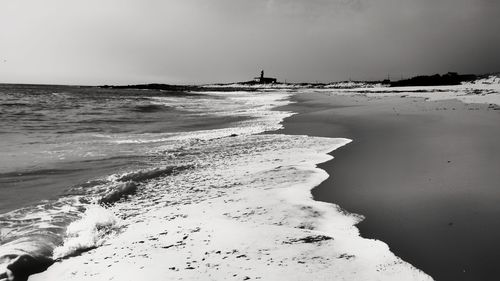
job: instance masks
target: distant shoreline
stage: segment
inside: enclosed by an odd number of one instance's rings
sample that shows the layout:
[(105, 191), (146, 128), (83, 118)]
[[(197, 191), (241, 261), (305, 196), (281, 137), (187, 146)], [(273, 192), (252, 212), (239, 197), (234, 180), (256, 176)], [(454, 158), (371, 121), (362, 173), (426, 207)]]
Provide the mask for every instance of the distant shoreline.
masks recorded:
[(250, 81), (223, 83), (217, 83), (201, 85), (181, 85), (157, 83), (122, 85), (102, 85), (97, 87), (101, 88), (120, 89), (143, 89), (152, 90), (175, 91), (232, 91), (243, 90), (248, 91), (257, 90), (259, 86), (263, 87), (283, 86), (291, 85), (295, 86), (314, 87), (322, 88), (335, 84), (348, 83), (374, 85), (385, 85), (389, 87), (433, 86), (442, 86), (459, 85), (464, 82), (470, 82), (479, 79), (486, 78), (492, 74), (459, 74), (455, 72), (449, 72), (445, 74), (418, 75), (411, 78), (392, 81), (390, 79), (365, 81), (361, 80), (354, 80), (330, 82), (292, 82), (288, 83), (284, 82), (266, 83), (262, 83), (251, 80)]
[(126, 84), (81, 85), (83, 84), (25, 83), (0, 82), (0, 85), (14, 85), (60, 87), (83, 87), (109, 89), (137, 89), (148, 90), (171, 91), (236, 91), (240, 90), (251, 91), (258, 91), (259, 87), (274, 86), (293, 86), (319, 88), (326, 87), (337, 84), (349, 84), (384, 85), (388, 87), (432, 86), (440, 86), (459, 85), (460, 83), (473, 81), (477, 79), (483, 79), (500, 74), (500, 72), (494, 72), (483, 74), (459, 74), (455, 72), (449, 72), (445, 74), (417, 75), (410, 78), (397, 80), (386, 79), (378, 80), (349, 80), (325, 82), (288, 82), (278, 81), (274, 83), (261, 83), (250, 80), (250, 81), (231, 82), (223, 83), (218, 82), (199, 84), (179, 84), (157, 83)]

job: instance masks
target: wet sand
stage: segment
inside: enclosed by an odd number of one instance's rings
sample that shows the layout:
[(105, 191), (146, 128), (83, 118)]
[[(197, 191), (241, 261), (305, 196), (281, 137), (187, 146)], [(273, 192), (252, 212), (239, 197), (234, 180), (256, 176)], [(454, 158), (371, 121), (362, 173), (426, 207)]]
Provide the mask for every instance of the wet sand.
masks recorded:
[(367, 218), (358, 226), (363, 237), (379, 239), (386, 242), (394, 253), (438, 280), (497, 280), (500, 270), (497, 263), (500, 246), (498, 239), (500, 235), (500, 189), (500, 112), (479, 104), (465, 104), (455, 100), (445, 101), (426, 101), (422, 98), (400, 97), (371, 98), (360, 95), (352, 96), (332, 96), (326, 93), (297, 94), (294, 98), (298, 103), (284, 108), (300, 113), (285, 120), (282, 133), (332, 137), (343, 137), (353, 139), (352, 143), (331, 153), (336, 159), (318, 166), (330, 173), (330, 178), (312, 191), (316, 200), (336, 203), (349, 212), (361, 214)]

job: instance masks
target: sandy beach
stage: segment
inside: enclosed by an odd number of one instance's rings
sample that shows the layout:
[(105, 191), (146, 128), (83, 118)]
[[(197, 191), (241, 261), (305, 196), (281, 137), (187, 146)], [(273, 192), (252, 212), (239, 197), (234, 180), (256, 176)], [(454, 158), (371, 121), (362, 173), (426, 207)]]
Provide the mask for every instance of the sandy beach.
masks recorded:
[(376, 97), (363, 94), (345, 96), (322, 92), (295, 95), (296, 103), (285, 108), (300, 113), (285, 120), (283, 134), (304, 134), (327, 137), (344, 137), (353, 139), (352, 143), (331, 153), (336, 159), (318, 166), (332, 176), (313, 191), (314, 199), (338, 204), (347, 211), (364, 215), (365, 219), (358, 226), (363, 237), (379, 239), (387, 243), (394, 253), (430, 275), (437, 280), (495, 280), (500, 273), (495, 261), (500, 247), (496, 241), (500, 231), (500, 224), (496, 215), (500, 212), (498, 204), (499, 196), (495, 191), (500, 181), (498, 170), (500, 166), (500, 113), (495, 106), (487, 104), (466, 104), (456, 100), (431, 101), (402, 94), (389, 97)]
[[(351, 139), (341, 137), (329, 138), (306, 136), (308, 132), (297, 130), (295, 134), (278, 134), (272, 130), (265, 134), (230, 134), (236, 128), (226, 130), (227, 136), (203, 139), (191, 139), (186, 145), (187, 149), (180, 148), (171, 159), (181, 159), (177, 166), (187, 164), (193, 166), (169, 174), (165, 177), (150, 177), (138, 182), (137, 192), (104, 208), (98, 206), (88, 209), (81, 219), (68, 226), (64, 244), (54, 250), (55, 263), (42, 273), (30, 276), (29, 280), (145, 280), (161, 278), (180, 280), (427, 280), (433, 280), (427, 274), (393, 254), (385, 242), (360, 237), (356, 224), (362, 220), (362, 216), (346, 212), (335, 203), (327, 203), (313, 200), (311, 190), (331, 176), (317, 165), (331, 160), (329, 153), (351, 143)], [(274, 110), (266, 105), (253, 122), (262, 128), (261, 119), (273, 127), (296, 110)], [(269, 96), (276, 98), (276, 104), (288, 104), (292, 94), (286, 91), (282, 94), (260, 93), (253, 100), (256, 106), (268, 104)], [(160, 173), (144, 171), (122, 176), (126, 178), (142, 178)]]
[(499, 279), (500, 225), (500, 61), (498, 54), (500, 47), (500, 1), (484, 0), (393, 1), (389, 0), (281, 0), (97, 1), (24, 0), (0, 3), (0, 170), (0, 281), (257, 280), (282, 281), (495, 281)]
[[(188, 132), (164, 143), (164, 135), (149, 135), (146, 143), (142, 134), (135, 136), (152, 154), (153, 165), (101, 179), (104, 191), (95, 195), (98, 201), (76, 201), (86, 205), (81, 208), (62, 206), (60, 212), (75, 213), (76, 218), (62, 228), (65, 232), (49, 245), (45, 241), (13, 240), (2, 245), (0, 255), (3, 260), (0, 279), (21, 278), (29, 271), (29, 280), (130, 280), (164, 278), (180, 280), (443, 280), (493, 280), (497, 273), (494, 262), (497, 249), (495, 239), (500, 232), (495, 216), (500, 210), (494, 184), (500, 180), (496, 171), (499, 164), (498, 104), (468, 104), (452, 98), (497, 98), (498, 92), (481, 90), (472, 97), (466, 89), (419, 89), (403, 92), (389, 88), (352, 89), (300, 88), (292, 85), (284, 88), (234, 92), (208, 92), (192, 101), (181, 97), (161, 99), (170, 106), (183, 106), (187, 101), (221, 116), (253, 116), (221, 128)], [(48, 217), (38, 222), (41, 228), (35, 232), (44, 235), (54, 227)], [(55, 262), (45, 271), (35, 275), (34, 265), (41, 260)], [(160, 137), (161, 142), (150, 144), (151, 137)], [(224, 101), (222, 111), (213, 100)], [(447, 98), (443, 100), (433, 100), (427, 96)]]

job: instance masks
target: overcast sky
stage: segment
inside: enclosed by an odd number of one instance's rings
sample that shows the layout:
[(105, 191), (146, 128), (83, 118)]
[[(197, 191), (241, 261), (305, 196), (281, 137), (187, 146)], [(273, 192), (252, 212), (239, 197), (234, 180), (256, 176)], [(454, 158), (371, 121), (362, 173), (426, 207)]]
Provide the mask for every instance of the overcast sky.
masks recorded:
[(175, 83), (197, 83), (243, 81), (258, 75), (261, 69), (266, 70), (266, 75), (276, 77), (281, 81), (336, 81), (350, 79), (381, 79), (386, 77), (397, 78), (420, 74), (443, 73), (449, 71), (480, 73), (500, 71), (500, 1), (496, 0), (42, 0), (0, 0), (0, 82), (80, 84)]

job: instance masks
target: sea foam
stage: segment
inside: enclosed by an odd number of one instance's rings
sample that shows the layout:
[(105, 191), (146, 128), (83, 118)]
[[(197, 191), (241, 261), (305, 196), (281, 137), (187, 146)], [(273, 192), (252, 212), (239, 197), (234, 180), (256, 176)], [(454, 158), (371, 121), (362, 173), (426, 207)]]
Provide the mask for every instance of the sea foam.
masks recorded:
[(54, 259), (62, 258), (86, 250), (100, 246), (105, 240), (106, 235), (120, 227), (120, 221), (110, 210), (98, 205), (91, 205), (85, 212), (82, 218), (70, 224), (66, 230), (66, 237), (62, 245), (54, 249), (53, 254)]
[[(361, 238), (355, 225), (362, 220), (362, 216), (345, 213), (338, 206), (313, 200), (310, 190), (329, 177), (326, 172), (316, 167), (316, 164), (333, 159), (327, 153), (350, 142), (348, 139), (266, 134), (223, 138), (194, 143), (176, 160), (190, 162), (196, 160), (198, 164), (191, 169), (165, 177), (152, 179), (143, 185), (139, 194), (130, 200), (118, 202), (110, 208), (128, 218), (121, 233), (93, 251), (92, 255), (62, 261), (40, 275), (33, 276), (33, 280), (45, 280), (57, 277), (64, 280), (149, 279), (170, 279), (203, 280), (208, 276), (217, 281), (233, 276), (270, 280), (431, 280), (428, 276), (393, 255), (386, 244), (379, 241)], [(93, 267), (80, 266), (82, 262), (88, 262), (91, 257)]]

